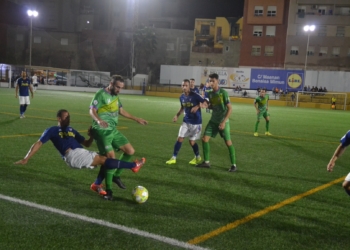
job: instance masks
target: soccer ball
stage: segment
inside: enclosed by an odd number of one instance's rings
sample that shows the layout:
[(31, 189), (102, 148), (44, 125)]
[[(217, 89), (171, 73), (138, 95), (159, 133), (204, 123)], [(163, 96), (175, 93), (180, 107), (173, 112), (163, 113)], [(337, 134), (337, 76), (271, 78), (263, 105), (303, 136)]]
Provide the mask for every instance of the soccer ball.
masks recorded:
[(132, 193), (132, 197), (135, 202), (140, 204), (146, 202), (149, 196), (148, 191), (145, 187), (141, 186), (137, 186), (133, 189)]

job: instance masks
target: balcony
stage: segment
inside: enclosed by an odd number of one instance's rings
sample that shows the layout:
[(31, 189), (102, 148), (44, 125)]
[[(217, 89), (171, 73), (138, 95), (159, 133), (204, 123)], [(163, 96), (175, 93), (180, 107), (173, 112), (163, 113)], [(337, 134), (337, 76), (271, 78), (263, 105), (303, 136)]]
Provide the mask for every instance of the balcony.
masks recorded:
[(198, 32), (195, 33), (196, 40), (200, 40), (204, 41), (209, 40), (214, 40), (214, 35), (209, 34), (205, 34)]
[(197, 53), (214, 53), (218, 54), (223, 52), (223, 49), (221, 48), (217, 48), (205, 46), (192, 46), (192, 52)]
[(310, 12), (306, 12), (305, 14), (301, 15), (300, 13), (296, 14), (296, 24), (315, 23), (319, 25), (325, 25), (329, 24), (336, 25), (346, 25), (350, 23), (350, 15), (321, 15), (315, 12), (316, 13)]

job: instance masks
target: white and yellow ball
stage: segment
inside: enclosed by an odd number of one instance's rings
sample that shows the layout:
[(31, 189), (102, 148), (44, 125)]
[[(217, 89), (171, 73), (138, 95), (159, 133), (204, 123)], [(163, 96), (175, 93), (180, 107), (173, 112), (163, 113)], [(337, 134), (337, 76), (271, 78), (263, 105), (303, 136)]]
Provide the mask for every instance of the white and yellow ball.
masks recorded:
[(135, 202), (140, 204), (146, 202), (149, 196), (148, 191), (145, 187), (141, 186), (137, 186), (133, 189), (132, 193), (132, 197)]

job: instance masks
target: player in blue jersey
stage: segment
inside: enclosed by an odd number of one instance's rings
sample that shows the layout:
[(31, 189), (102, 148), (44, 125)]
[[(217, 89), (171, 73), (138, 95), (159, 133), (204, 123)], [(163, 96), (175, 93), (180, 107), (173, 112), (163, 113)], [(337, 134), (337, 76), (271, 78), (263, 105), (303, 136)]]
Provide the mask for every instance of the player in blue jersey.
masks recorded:
[[(27, 164), (28, 160), (40, 149), (43, 144), (50, 140), (61, 155), (64, 161), (72, 168), (80, 169), (85, 168), (93, 168), (99, 165), (104, 165), (107, 170), (112, 169), (122, 169), (127, 168), (136, 173), (145, 163), (146, 159), (143, 157), (141, 161), (127, 162), (110, 158), (100, 155), (95, 152), (89, 151), (83, 148), (83, 146), (88, 147), (92, 144), (93, 138), (90, 133), (90, 128), (88, 132), (90, 138), (87, 140), (78, 132), (76, 130), (69, 126), (70, 122), (70, 116), (68, 110), (61, 109), (57, 113), (58, 126), (53, 126), (45, 130), (37, 142), (34, 143), (25, 157), (14, 164)], [(107, 193), (103, 189), (101, 184), (94, 190), (101, 195), (106, 195)]]
[[(212, 89), (209, 82), (206, 82), (205, 86), (203, 88), (203, 97), (208, 99), (209, 97), (209, 92), (213, 90)], [(206, 104), (206, 112), (209, 113), (210, 113), (210, 110)]]
[(198, 144), (195, 142), (200, 138), (202, 125), (202, 120), (200, 106), (201, 103), (205, 102), (205, 99), (198, 94), (190, 90), (190, 81), (186, 78), (182, 83), (182, 87), (183, 93), (180, 97), (180, 103), (181, 107), (177, 113), (173, 118), (173, 122), (176, 122), (179, 116), (184, 112), (183, 122), (179, 130), (178, 137), (174, 147), (173, 155), (170, 160), (166, 161), (166, 164), (175, 164), (177, 155), (182, 145), (182, 143), (185, 137), (189, 137), (189, 142), (194, 152), (195, 156), (189, 163), (193, 165), (198, 164), (201, 160)]
[[(335, 165), (336, 160), (343, 154), (346, 149), (350, 144), (350, 129), (340, 140), (340, 144), (335, 151), (327, 166), (327, 170), (328, 172), (332, 172)], [(350, 196), (350, 173), (348, 173), (342, 185), (348, 195)]]
[(195, 85), (195, 80), (196, 79), (192, 78), (190, 80), (190, 91), (194, 92), (198, 94), (200, 94), (199, 91), (199, 90)]
[(33, 97), (33, 91), (30, 79), (27, 76), (25, 71), (22, 71), (21, 76), (17, 81), (17, 83), (15, 91), (15, 97), (17, 98), (19, 92), (20, 113), (20, 118), (24, 118), (26, 116), (24, 115), (28, 105), (30, 105), (29, 92), (30, 90), (32, 99)]

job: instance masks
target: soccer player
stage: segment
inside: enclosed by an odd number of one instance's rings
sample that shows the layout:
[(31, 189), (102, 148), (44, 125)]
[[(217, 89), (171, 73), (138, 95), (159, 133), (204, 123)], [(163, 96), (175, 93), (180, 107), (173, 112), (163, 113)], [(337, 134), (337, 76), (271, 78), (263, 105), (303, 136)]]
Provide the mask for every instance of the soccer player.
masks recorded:
[(192, 78), (190, 80), (190, 91), (194, 92), (198, 94), (199, 94), (199, 90), (195, 85), (195, 80), (196, 79)]
[(25, 115), (24, 115), (28, 105), (30, 105), (29, 92), (30, 90), (31, 94), (31, 97), (34, 98), (33, 91), (30, 79), (27, 76), (25, 71), (22, 71), (21, 76), (22, 77), (17, 80), (17, 84), (15, 90), (15, 98), (17, 98), (19, 92), (20, 113), (20, 118), (25, 118)]
[[(213, 90), (212, 89), (210, 86), (210, 83), (208, 82), (206, 82), (206, 84), (203, 89), (204, 96), (203, 97), (208, 99), (209, 97), (208, 93)], [(206, 108), (206, 112), (209, 113), (210, 113), (210, 110), (207, 106)]]
[[(336, 149), (334, 153), (327, 166), (327, 170), (328, 172), (332, 172), (335, 165), (336, 160), (343, 154), (346, 149), (350, 144), (350, 129), (340, 140), (340, 144)], [(347, 194), (350, 196), (350, 173), (348, 173), (342, 185)]]
[[(133, 147), (125, 136), (117, 130), (118, 119), (119, 115), (137, 122), (142, 125), (146, 125), (148, 122), (141, 118), (135, 117), (125, 111), (119, 97), (119, 92), (124, 86), (124, 79), (118, 75), (113, 76), (109, 85), (105, 88), (98, 91), (93, 98), (90, 105), (90, 115), (93, 119), (92, 132), (93, 137), (96, 141), (100, 154), (105, 155), (109, 158), (115, 158), (115, 154), (114, 150), (121, 150), (123, 153), (119, 159), (123, 161), (130, 161), (135, 151)], [(91, 186), (100, 185), (106, 176), (106, 190), (107, 194), (103, 197), (106, 199), (112, 199), (112, 182), (116, 183), (120, 188), (125, 189), (125, 185), (121, 181), (120, 176), (122, 172), (122, 169), (107, 169), (103, 166), (101, 166), (99, 174), (96, 180)]]
[(211, 118), (204, 131), (204, 136), (203, 134), (202, 140), (204, 159), (202, 163), (197, 165), (197, 167), (204, 168), (210, 168), (209, 156), (210, 152), (210, 146), (209, 141), (211, 137), (215, 138), (218, 133), (224, 140), (229, 152), (231, 164), (231, 166), (228, 171), (230, 172), (234, 172), (237, 170), (236, 161), (235, 150), (231, 140), (230, 133), (230, 129), (229, 118), (232, 111), (232, 107), (230, 101), (227, 91), (219, 87), (219, 78), (218, 74), (214, 73), (209, 75), (209, 81), (212, 87), (212, 91), (208, 92), (209, 102), (209, 107), (213, 110)]
[(38, 85), (38, 78), (36, 74), (34, 74), (32, 78), (33, 88), (34, 86), (34, 93), (37, 89)]
[(254, 136), (258, 136), (258, 128), (260, 121), (260, 120), (263, 116), (266, 121), (266, 130), (265, 135), (269, 136), (273, 135), (269, 132), (269, 124), (270, 118), (269, 120), (270, 115), (268, 112), (268, 104), (269, 96), (270, 95), (266, 94), (266, 90), (265, 88), (260, 90), (259, 95), (255, 100), (254, 102), (254, 106), (256, 110), (257, 116), (257, 120), (255, 125), (255, 129)]
[[(83, 146), (88, 147), (92, 144), (93, 140), (89, 129), (88, 133), (90, 138), (87, 140), (78, 132), (74, 128), (70, 127), (70, 116), (68, 110), (60, 109), (57, 113), (58, 126), (53, 126), (46, 129), (41, 136), (38, 141), (33, 144), (25, 157), (21, 160), (16, 162), (15, 164), (27, 164), (28, 160), (35, 154), (37, 153), (43, 144), (50, 140), (61, 155), (64, 161), (72, 168), (78, 169), (87, 168), (93, 168), (98, 165), (103, 165), (108, 169), (122, 169), (127, 168), (136, 173), (145, 163), (146, 159), (144, 158), (140, 161), (136, 160), (135, 162), (126, 162), (114, 159), (111, 159), (88, 150), (84, 149)], [(103, 190), (102, 185), (97, 185), (94, 190), (95, 191), (102, 195), (107, 193)]]
[(166, 161), (166, 164), (175, 164), (177, 155), (182, 145), (182, 143), (185, 137), (189, 137), (189, 142), (193, 150), (195, 157), (188, 163), (194, 165), (200, 163), (201, 159), (199, 152), (199, 148), (196, 142), (200, 137), (201, 133), (202, 123), (200, 104), (206, 100), (198, 94), (194, 92), (190, 91), (190, 82), (188, 79), (184, 79), (182, 83), (182, 87), (183, 93), (180, 97), (180, 103), (181, 107), (177, 113), (173, 118), (173, 122), (176, 122), (179, 116), (184, 112), (184, 116), (182, 124), (179, 130), (178, 137), (174, 147), (173, 155), (170, 160)]

